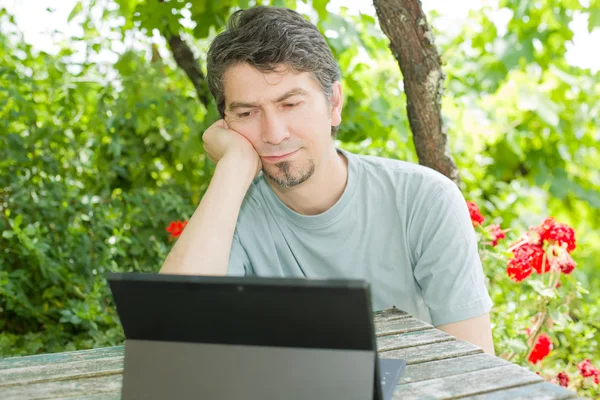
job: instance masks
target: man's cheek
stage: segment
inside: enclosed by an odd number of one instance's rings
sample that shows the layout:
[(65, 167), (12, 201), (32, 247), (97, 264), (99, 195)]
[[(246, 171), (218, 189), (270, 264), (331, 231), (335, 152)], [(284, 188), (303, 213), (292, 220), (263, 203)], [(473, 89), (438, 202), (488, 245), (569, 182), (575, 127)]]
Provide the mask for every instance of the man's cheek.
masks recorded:
[(260, 127), (254, 126), (257, 124), (248, 123), (244, 122), (244, 123), (238, 122), (232, 124), (231, 128), (237, 132), (245, 138), (255, 147), (260, 146), (261, 138), (260, 131)]

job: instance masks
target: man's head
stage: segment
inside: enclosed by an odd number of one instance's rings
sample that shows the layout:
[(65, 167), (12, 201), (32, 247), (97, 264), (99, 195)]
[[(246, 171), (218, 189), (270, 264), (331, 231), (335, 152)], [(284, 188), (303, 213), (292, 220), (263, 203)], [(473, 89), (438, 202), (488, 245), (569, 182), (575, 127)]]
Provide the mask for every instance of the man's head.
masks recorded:
[[(339, 68), (325, 40), (316, 27), (295, 11), (288, 9), (262, 6), (235, 12), (229, 20), (227, 30), (217, 36), (211, 45), (208, 54), (208, 86), (216, 100), (219, 111), (230, 127), (246, 137), (253, 145), (261, 157), (265, 174), (281, 186), (288, 187), (297, 185), (309, 178), (332, 147), (332, 139), (341, 121), (342, 98)], [(295, 153), (279, 159), (268, 157), (285, 155), (291, 152)]]

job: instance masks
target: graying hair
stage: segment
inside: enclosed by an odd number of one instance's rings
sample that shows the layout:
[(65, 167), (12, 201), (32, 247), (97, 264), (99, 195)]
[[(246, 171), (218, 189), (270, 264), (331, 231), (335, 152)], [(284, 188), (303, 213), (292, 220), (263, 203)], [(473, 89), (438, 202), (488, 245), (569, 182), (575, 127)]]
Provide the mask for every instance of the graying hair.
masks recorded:
[[(296, 73), (310, 72), (322, 90), (328, 102), (332, 99), (333, 83), (341, 78), (340, 70), (326, 41), (317, 28), (300, 14), (293, 10), (268, 6), (258, 6), (234, 12), (229, 19), (226, 30), (219, 34), (210, 45), (207, 57), (207, 80), (209, 89), (214, 97), (220, 114), (224, 118), (225, 106), (223, 76), (229, 67), (242, 63), (247, 63), (261, 72), (274, 72), (280, 64)], [(336, 133), (337, 127), (332, 127), (332, 137)]]

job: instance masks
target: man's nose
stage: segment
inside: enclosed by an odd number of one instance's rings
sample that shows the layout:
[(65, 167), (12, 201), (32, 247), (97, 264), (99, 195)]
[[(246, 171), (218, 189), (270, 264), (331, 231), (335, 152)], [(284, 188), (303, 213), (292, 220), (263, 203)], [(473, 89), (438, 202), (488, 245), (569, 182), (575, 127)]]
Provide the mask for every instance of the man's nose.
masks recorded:
[(263, 114), (262, 142), (277, 145), (290, 137), (289, 132), (284, 118), (283, 118), (275, 112), (270, 112), (268, 111), (263, 113)]

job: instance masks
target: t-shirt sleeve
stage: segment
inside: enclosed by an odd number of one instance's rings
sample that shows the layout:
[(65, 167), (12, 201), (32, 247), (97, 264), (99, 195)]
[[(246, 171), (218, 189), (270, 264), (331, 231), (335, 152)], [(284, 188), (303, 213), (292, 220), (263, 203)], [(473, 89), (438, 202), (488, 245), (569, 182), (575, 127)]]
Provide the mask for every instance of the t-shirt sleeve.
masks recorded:
[(438, 326), (473, 318), (489, 312), (493, 305), (487, 289), (478, 250), (477, 241), (465, 200), (457, 186), (449, 180), (439, 191), (429, 198), (429, 206), (421, 209), (423, 213), (413, 226), (412, 237), (416, 239), (412, 246), (414, 265), (414, 276), (421, 289), (424, 300), (429, 309), (433, 325)]
[(229, 260), (227, 275), (230, 276), (243, 276), (250, 275), (249, 271), (251, 270), (250, 266), (250, 262), (246, 252), (240, 242), (239, 237), (236, 230), (234, 234)]

